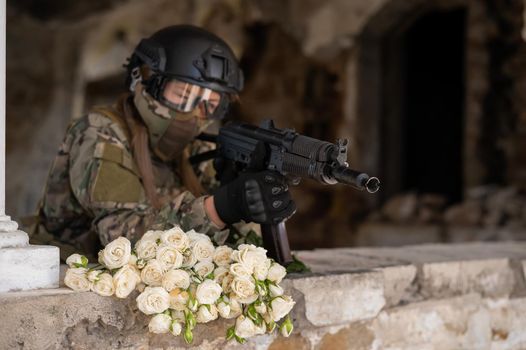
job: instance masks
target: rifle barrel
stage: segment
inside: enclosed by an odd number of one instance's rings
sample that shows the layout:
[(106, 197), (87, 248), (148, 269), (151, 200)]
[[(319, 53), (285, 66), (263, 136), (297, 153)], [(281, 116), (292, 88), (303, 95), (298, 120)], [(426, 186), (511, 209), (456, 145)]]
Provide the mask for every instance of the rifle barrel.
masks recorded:
[(346, 184), (360, 190), (366, 190), (370, 193), (374, 193), (378, 191), (380, 187), (380, 182), (378, 178), (374, 177), (370, 177), (368, 174), (351, 169), (345, 166), (338, 166), (332, 170), (332, 175), (338, 182)]

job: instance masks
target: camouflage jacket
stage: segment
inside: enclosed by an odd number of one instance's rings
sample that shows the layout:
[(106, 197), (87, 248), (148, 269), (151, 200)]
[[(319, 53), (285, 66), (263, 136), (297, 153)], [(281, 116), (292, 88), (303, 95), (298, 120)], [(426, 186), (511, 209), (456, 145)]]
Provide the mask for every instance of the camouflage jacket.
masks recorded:
[[(164, 229), (178, 224), (185, 230), (193, 229), (212, 236), (217, 244), (222, 244), (229, 234), (229, 230), (220, 230), (207, 216), (204, 209), (204, 196), (196, 197), (182, 186), (182, 182), (175, 162), (167, 163), (152, 155), (157, 192), (161, 200), (162, 206), (158, 211), (149, 204), (132, 154), (130, 141), (123, 125), (105, 113), (91, 112), (69, 126), (64, 140), (52, 165), (39, 213), (40, 223), (36, 237), (48, 237), (40, 240), (49, 243), (66, 242), (72, 245), (71, 249), (62, 249), (61, 255), (63, 259), (74, 251), (94, 256), (101, 247), (120, 236), (125, 236), (135, 243), (147, 229)], [(214, 178), (215, 172), (210, 160), (193, 169), (204, 188), (209, 191), (218, 185)], [(215, 145), (196, 140), (189, 145), (191, 155), (211, 149)], [(248, 226), (236, 231), (235, 235), (248, 232), (255, 227)]]

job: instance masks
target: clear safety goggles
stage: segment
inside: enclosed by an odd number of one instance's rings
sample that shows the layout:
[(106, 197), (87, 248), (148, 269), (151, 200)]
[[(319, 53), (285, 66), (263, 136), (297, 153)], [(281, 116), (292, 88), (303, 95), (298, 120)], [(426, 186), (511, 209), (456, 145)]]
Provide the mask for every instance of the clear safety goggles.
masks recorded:
[(172, 109), (185, 113), (190, 112), (198, 107), (202, 108), (204, 113), (207, 118), (220, 119), (224, 117), (230, 101), (228, 94), (220, 92), (194, 84), (175, 79), (171, 79), (164, 84), (162, 96), (162, 102)]

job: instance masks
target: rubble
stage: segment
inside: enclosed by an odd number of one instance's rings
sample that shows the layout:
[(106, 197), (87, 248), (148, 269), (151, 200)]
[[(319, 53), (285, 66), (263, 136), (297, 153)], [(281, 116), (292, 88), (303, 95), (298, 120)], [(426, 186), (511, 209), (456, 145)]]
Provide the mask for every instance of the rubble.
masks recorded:
[[(370, 214), (365, 222), (359, 227), (357, 235), (357, 243), (365, 243), (369, 245), (392, 245), (393, 238), (385, 236), (390, 232), (396, 232), (403, 235), (406, 231), (406, 239), (400, 239), (406, 244), (416, 239), (413, 243), (424, 241), (431, 242), (454, 242), (482, 240), (487, 241), (514, 240), (526, 239), (526, 192), (514, 187), (498, 187), (494, 185), (488, 185), (474, 188), (466, 191), (465, 200), (459, 203), (447, 205), (447, 199), (443, 196), (436, 194), (417, 194), (413, 192), (400, 194), (389, 199), (381, 209)], [(441, 228), (442, 232), (441, 236), (425, 237), (409, 237), (407, 227), (422, 228), (421, 232), (431, 225)]]

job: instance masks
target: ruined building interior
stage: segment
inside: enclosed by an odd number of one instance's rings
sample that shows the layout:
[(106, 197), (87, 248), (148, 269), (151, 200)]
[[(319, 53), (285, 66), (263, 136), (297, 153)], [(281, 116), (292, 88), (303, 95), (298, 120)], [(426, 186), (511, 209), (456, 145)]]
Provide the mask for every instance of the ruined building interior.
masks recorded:
[(133, 0), (51, 1), (7, 0), (7, 133), (6, 212), (20, 222), (33, 213), (41, 196), (48, 169), (70, 120), (81, 116), (92, 105), (112, 102), (123, 89), (123, 63), (139, 40), (166, 25), (185, 23), (197, 24), (223, 37), (235, 50), (246, 76), (246, 87), (241, 96), (241, 103), (228, 118), (253, 123), (272, 117), (278, 127), (293, 128), (300, 133), (325, 140), (350, 139), (349, 159), (351, 166), (381, 178), (382, 190), (372, 195), (341, 186), (325, 186), (306, 180), (292, 190), (299, 211), (287, 224), (292, 249), (310, 249), (319, 247), (399, 245), (433, 242), (489, 241), (526, 239), (526, 45), (524, 37), (524, 1), (464, 0), (337, 0), (323, 1), (303, 0), (141, 1)]

